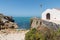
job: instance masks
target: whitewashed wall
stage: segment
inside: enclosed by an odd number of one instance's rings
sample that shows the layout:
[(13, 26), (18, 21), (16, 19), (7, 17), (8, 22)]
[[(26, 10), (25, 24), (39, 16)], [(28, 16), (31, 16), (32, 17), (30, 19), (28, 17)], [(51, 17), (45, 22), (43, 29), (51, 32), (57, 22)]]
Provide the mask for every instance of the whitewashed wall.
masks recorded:
[(42, 13), (42, 19), (44, 20), (48, 20), (46, 18), (46, 14), (49, 13), (50, 13), (50, 20), (48, 21), (57, 20), (55, 21), (60, 21), (60, 10), (54, 9), (55, 8), (51, 9), (48, 9)]

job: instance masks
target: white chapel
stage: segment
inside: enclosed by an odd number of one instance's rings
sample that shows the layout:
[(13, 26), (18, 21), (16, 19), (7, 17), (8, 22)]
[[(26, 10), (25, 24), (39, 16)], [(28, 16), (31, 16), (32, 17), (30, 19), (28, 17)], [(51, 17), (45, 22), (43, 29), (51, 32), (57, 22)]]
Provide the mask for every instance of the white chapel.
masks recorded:
[(54, 9), (48, 9), (42, 13), (42, 19), (48, 21), (54, 22), (60, 24), (60, 9), (52, 8)]

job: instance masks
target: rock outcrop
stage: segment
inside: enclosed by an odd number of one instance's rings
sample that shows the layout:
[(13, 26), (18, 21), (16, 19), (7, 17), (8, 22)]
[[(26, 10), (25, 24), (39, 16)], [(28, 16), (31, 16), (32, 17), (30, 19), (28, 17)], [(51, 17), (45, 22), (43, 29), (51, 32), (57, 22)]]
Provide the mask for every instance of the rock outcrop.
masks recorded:
[(35, 18), (37, 17), (31, 19), (31, 28), (38, 28), (39, 29), (41, 27), (46, 27), (50, 29), (57, 30), (59, 27), (60, 29), (60, 24), (58, 24), (51, 22), (43, 20), (39, 18)]
[(6, 29), (10, 28), (13, 29), (18, 28), (18, 26), (14, 21), (13, 17), (2, 15), (4, 14), (0, 14), (0, 31), (2, 29)]
[(41, 20), (42, 22), (42, 20), (38, 18), (34, 17), (35, 18), (31, 18), (31, 25), (30, 23), (31, 27), (32, 28), (36, 28), (42, 24)]
[(46, 27), (56, 30), (59, 28), (60, 28), (60, 24), (55, 24), (57, 23), (50, 22), (43, 20), (42, 22), (45, 26), (46, 24)]

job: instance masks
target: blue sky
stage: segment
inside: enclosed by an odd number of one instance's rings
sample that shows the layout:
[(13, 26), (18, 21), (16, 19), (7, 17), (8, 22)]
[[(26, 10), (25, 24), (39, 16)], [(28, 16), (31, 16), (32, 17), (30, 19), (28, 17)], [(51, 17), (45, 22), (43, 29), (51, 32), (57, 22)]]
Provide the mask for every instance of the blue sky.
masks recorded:
[[(0, 0), (0, 13), (2, 13), (9, 16), (22, 17), (28, 17), (37, 16), (41, 16), (42, 12), (49, 8), (60, 8), (60, 0)], [(40, 4), (42, 4), (42, 8), (41, 9)]]

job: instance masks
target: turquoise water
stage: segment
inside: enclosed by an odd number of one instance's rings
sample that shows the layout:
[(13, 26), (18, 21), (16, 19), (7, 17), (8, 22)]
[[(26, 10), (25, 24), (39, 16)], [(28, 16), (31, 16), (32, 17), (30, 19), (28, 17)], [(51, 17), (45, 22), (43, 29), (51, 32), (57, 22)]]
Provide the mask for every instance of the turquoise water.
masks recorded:
[(15, 17), (13, 18), (19, 27), (19, 29), (29, 29), (30, 27), (30, 18), (32, 17)]

